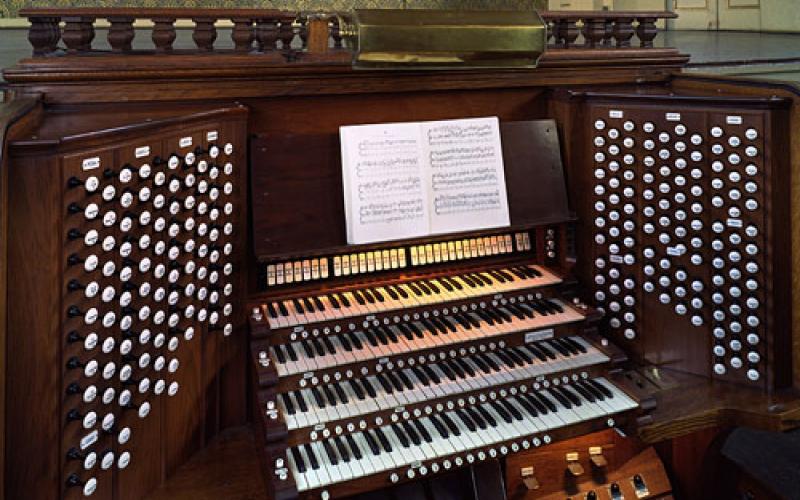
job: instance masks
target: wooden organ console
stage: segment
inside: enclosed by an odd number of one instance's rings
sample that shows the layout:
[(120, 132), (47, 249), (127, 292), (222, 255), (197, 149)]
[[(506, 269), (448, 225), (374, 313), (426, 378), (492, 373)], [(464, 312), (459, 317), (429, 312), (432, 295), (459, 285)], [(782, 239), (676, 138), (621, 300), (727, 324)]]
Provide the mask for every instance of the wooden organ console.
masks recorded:
[[(783, 432), (797, 426), (797, 339), (795, 207), (796, 93), (783, 85), (681, 74), (687, 55), (653, 45), (661, 12), (543, 12), (552, 43), (535, 69), (354, 70), (338, 18), (264, 10), (30, 9), (32, 56), (5, 70), (8, 98), (0, 110), (2, 233), (0, 350), (3, 354), (1, 460), (5, 498), (144, 498), (165, 482), (224, 429), (250, 424), (258, 462), (268, 499), (329, 499), (406, 487), (499, 463), (501, 497), (474, 494), (472, 498), (724, 498), (724, 487), (701, 471), (701, 459), (684, 461), (688, 450), (713, 456), (715, 440), (736, 425)], [(362, 245), (347, 245), (338, 134), (343, 125), (496, 116), (500, 121), (511, 222), (508, 227)], [(138, 18), (153, 20), (152, 49), (133, 48)], [(193, 21), (193, 48), (175, 46), (177, 18)], [(232, 21), (231, 48), (215, 48), (218, 19)], [(108, 21), (108, 49), (95, 42), (95, 23)]]

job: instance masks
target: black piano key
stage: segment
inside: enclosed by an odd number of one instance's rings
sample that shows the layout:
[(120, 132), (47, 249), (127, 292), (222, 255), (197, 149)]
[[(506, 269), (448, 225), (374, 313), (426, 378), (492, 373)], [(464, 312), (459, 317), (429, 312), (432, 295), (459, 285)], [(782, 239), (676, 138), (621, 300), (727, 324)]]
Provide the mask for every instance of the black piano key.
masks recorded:
[(454, 288), (446, 279), (440, 278), (436, 278), (436, 282), (448, 291), (451, 292), (455, 289)]
[(293, 415), (296, 413), (296, 409), (288, 392), (284, 394), (279, 394), (289, 415)]
[(277, 312), (273, 303), (267, 303), (267, 305), (268, 313), (271, 318), (276, 319), (278, 316)]
[(506, 409), (506, 411), (510, 413), (515, 419), (520, 421), (524, 419), (522, 415), (517, 408), (506, 400), (498, 400), (498, 403)]
[(472, 326), (476, 328), (480, 328), (482, 326), (477, 316), (470, 312), (466, 312), (468, 313), (464, 313), (464, 317), (469, 321)]
[(507, 353), (502, 350), (498, 350), (493, 352), (496, 356), (500, 358), (506, 365), (512, 368), (516, 366), (517, 363), (510, 357), (509, 357)]
[(494, 309), (494, 313), (502, 318), (503, 321), (508, 322), (512, 322), (513, 320), (512, 316), (506, 308), (502, 307), (497, 307), (499, 308)]
[(399, 342), (398, 337), (395, 331), (395, 329), (389, 326), (384, 326), (382, 325), (377, 328), (382, 332), (383, 332), (386, 337), (388, 342), (395, 343)]
[(461, 327), (468, 330), (472, 328), (470, 324), (462, 317), (460, 313), (456, 313), (451, 316), (461, 325)]
[(438, 336), (439, 332), (437, 327), (428, 319), (420, 319), (421, 322), (425, 328), (430, 334), (434, 336)]
[(395, 288), (397, 292), (403, 299), (407, 299), (409, 296), (409, 294), (401, 287), (399, 286), (395, 287)]
[(286, 357), (283, 350), (283, 346), (279, 345), (275, 345), (277, 346), (274, 346), (274, 351), (277, 358), (278, 363), (281, 364), (285, 364), (286, 362)]
[(328, 299), (330, 303), (334, 309), (340, 309), (341, 307), (340, 303), (336, 296), (336, 294), (332, 294), (328, 296)]
[(438, 364), (438, 366), (443, 373), (452, 381), (456, 381), (457, 380), (457, 376), (451, 368), (444, 362)]
[(416, 282), (417, 287), (421, 289), (424, 295), (432, 295), (432, 291), (424, 280), (421, 280)]
[(581, 380), (576, 383), (581, 386), (593, 396), (595, 400), (599, 400), (601, 401), (605, 399), (605, 397), (602, 392), (600, 392), (597, 388), (592, 385), (586, 380)]
[(467, 427), (471, 432), (475, 432), (477, 428), (475, 423), (467, 412), (461, 409), (456, 411), (456, 414), (459, 418)]
[(413, 322), (408, 324), (408, 326), (412, 331), (416, 337), (420, 339), (424, 339), (425, 337), (424, 333), (421, 330), (417, 325), (416, 322)]
[(596, 399), (592, 393), (588, 390), (578, 381), (574, 383), (570, 386), (572, 390), (577, 392), (585, 399), (591, 403), (595, 403)]
[(447, 430), (446, 426), (442, 421), (441, 423), (435, 414), (431, 415), (429, 419), (444, 440), (449, 438), (449, 433)]
[(324, 397), (317, 387), (312, 387), (311, 390), (313, 396), (319, 408), (324, 408), (328, 405), (327, 404)]
[(537, 300), (534, 299), (523, 304), (531, 308), (541, 315), (548, 315), (549, 311)]
[(540, 392), (536, 393), (536, 396), (547, 406), (550, 411), (555, 412), (557, 411), (557, 407), (555, 404), (548, 396), (543, 390), (542, 392)]
[(463, 290), (464, 288), (462, 284), (457, 280), (454, 279), (450, 277), (446, 277), (446, 279), (455, 289), (459, 290)]
[(491, 373), (492, 371), (482, 358), (476, 355), (471, 357), (472, 362), (473, 362), (477, 365), (480, 370), (487, 374)]
[(403, 383), (395, 373), (391, 372), (387, 372), (386, 375), (388, 379), (392, 382), (392, 387), (393, 385), (394, 389), (400, 392), (404, 391), (404, 388)]
[(341, 436), (337, 436), (339, 437), (332, 438), (341, 459), (346, 463), (350, 461), (350, 456), (344, 441)]
[(398, 424), (392, 424), (391, 427), (396, 436), (404, 448), (409, 448), (410, 444), (409, 438), (405, 434)]
[(347, 434), (345, 438), (350, 449), (352, 453), (356, 460), (361, 460), (363, 456), (361, 450), (358, 446), (354, 439), (353, 439), (351, 434)]
[(507, 303), (503, 306), (503, 310), (512, 315), (516, 318), (521, 321), (526, 319), (526, 315), (519, 309), (515, 305), (510, 303)]
[(520, 347), (514, 347), (510, 349), (519, 357), (523, 359), (526, 364), (529, 364), (533, 362), (533, 358), (532, 357), (527, 351), (528, 350), (523, 349)]
[(588, 379), (587, 382), (593, 386), (603, 394), (606, 398), (610, 399), (614, 397), (614, 394), (606, 387), (602, 384), (592, 379)]
[(336, 348), (329, 337), (327, 335), (323, 335), (322, 340), (324, 344), (327, 348), (328, 350), (328, 354), (334, 354), (337, 352)]
[(494, 271), (506, 278), (508, 282), (510, 282), (514, 281), (514, 279), (512, 275), (507, 271), (502, 269), (498, 269)]
[(351, 304), (348, 298), (344, 295), (338, 295), (337, 293), (337, 296), (340, 300), (342, 304), (346, 307), (351, 307)]
[(361, 294), (358, 290), (354, 290), (350, 293), (355, 297), (357, 302), (362, 306), (366, 304), (366, 300)]
[(425, 442), (430, 443), (432, 442), (432, 438), (430, 434), (426, 428), (422, 424), (419, 420), (415, 420), (411, 422), (415, 428)]
[(381, 428), (375, 428), (374, 431), (375, 435), (385, 451), (390, 453), (393, 451), (393, 447)]
[(360, 290), (361, 293), (364, 297), (368, 303), (373, 304), (377, 302), (375, 298), (372, 294), (370, 289), (364, 289)]
[(278, 305), (278, 307), (282, 316), (289, 316), (288, 310), (283, 302), (279, 302)]
[(470, 288), (474, 288), (478, 286), (476, 282), (475, 282), (470, 278), (466, 275), (461, 275), (460, 277), (459, 275), (459, 279), (467, 284)]
[(390, 394), (394, 393), (394, 388), (390, 380), (383, 374), (377, 374), (376, 377), (379, 382), (385, 391)]
[(497, 427), (497, 422), (489, 412), (488, 412), (483, 405), (478, 405), (480, 406), (475, 407), (476, 411), (483, 417), (487, 424), (493, 427)]
[(291, 344), (285, 344), (285, 346), (289, 359), (294, 362), (298, 361), (298, 357), (297, 354), (293, 348)]
[(452, 433), (456, 436), (460, 436), (461, 432), (458, 427), (448, 414), (444, 413), (437, 415), (447, 427), (451, 433)]
[(312, 313), (316, 312), (316, 310), (313, 303), (312, 302), (308, 297), (304, 297), (302, 300), (305, 307), (308, 312)]
[(325, 307), (320, 298), (315, 296), (312, 299), (316, 309), (319, 311), (324, 311)]
[(563, 340), (568, 343), (576, 350), (581, 353), (586, 353), (587, 351), (586, 347), (582, 344), (571, 337), (565, 337)]
[(540, 349), (538, 343), (526, 344), (526, 348), (536, 356), (539, 360), (543, 362), (547, 362), (548, 360), (547, 354)]
[(350, 342), (348, 333), (344, 331), (344, 333), (338, 336), (339, 340), (341, 343), (344, 349), (348, 352), (352, 352), (353, 348), (353, 347)]
[(486, 364), (494, 371), (499, 371), (500, 367), (492, 356), (487, 356), (489, 355), (482, 353), (478, 354), (485, 363)]
[(344, 335), (348, 337), (348, 338), (352, 344), (356, 349), (361, 350), (363, 349), (363, 344), (361, 340), (357, 334), (352, 332), (345, 332)]
[(571, 409), (573, 405), (570, 400), (570, 399), (565, 396), (562, 391), (555, 387), (551, 387), (549, 391), (550, 395), (551, 395), (561, 404), (568, 409)]
[(427, 365), (421, 365), (421, 369), (424, 371), (431, 381), (435, 384), (439, 384), (441, 380), (434, 370), (429, 366)]
[(525, 366), (527, 363), (525, 359), (517, 353), (516, 348), (508, 348), (504, 351), (509, 357), (515, 361), (518, 366)]
[(292, 301), (294, 305), (295, 309), (298, 314), (304, 314), (305, 311), (303, 306), (301, 302), (297, 298), (293, 298)]
[(412, 367), (411, 369), (412, 371), (420, 381), (423, 385), (428, 386), (430, 385), (430, 381), (426, 374), (421, 368), (417, 367)]
[(494, 270), (487, 270), (486, 272), (491, 276), (500, 282), (503, 283), (507, 282), (507, 279), (501, 274)]
[(409, 437), (412, 443), (417, 446), (421, 445), (422, 440), (421, 439), (417, 432), (408, 421), (402, 421), (401, 424), (408, 437)]
[(364, 437), (374, 456), (378, 456), (381, 452), (381, 451), (377, 442), (370, 431), (369, 429), (363, 433)]
[(547, 345), (556, 350), (560, 354), (565, 357), (569, 357), (571, 354), (569, 349), (562, 344), (559, 339), (555, 339), (548, 340)]
[(401, 370), (394, 373), (397, 375), (408, 390), (413, 390), (414, 386), (412, 382), (405, 372), (405, 370)]
[(371, 329), (368, 329), (363, 331), (369, 342), (373, 347), (377, 347), (379, 345), (379, 341), (377, 336), (375, 332)]
[(405, 284), (407, 285), (406, 286), (411, 289), (412, 292), (418, 297), (423, 295), (423, 294), (422, 290), (418, 288), (414, 282), (409, 282)]
[(373, 288), (372, 293), (378, 301), (379, 302), (385, 302), (385, 298), (381, 292), (379, 291), (381, 290), (374, 289)]
[(495, 319), (486, 311), (482, 309), (477, 309), (475, 312), (479, 317), (489, 325), (491, 326), (495, 324)]
[(384, 330), (380, 328), (377, 328), (373, 330), (372, 331), (380, 342), (380, 343), (384, 345), (388, 345), (389, 343), (389, 339), (387, 338), (385, 330)]
[(564, 338), (557, 338), (551, 340), (556, 342), (566, 351), (561, 354), (567, 357), (579, 354), (579, 351), (571, 344)]
[(293, 457), (299, 473), (303, 473), (307, 470), (306, 465), (301, 453), (297, 446), (290, 447), (290, 451)]
[(326, 349), (319, 337), (312, 337), (311, 340), (315, 349), (315, 351), (319, 354), (317, 355), (323, 356), (330, 353), (326, 352)]
[(397, 325), (398, 329), (405, 338), (410, 341), (413, 340), (414, 336), (413, 333), (409, 327), (404, 323), (401, 323)]
[(490, 401), (489, 404), (505, 422), (509, 424), (513, 422), (512, 416), (507, 412), (505, 408), (496, 401)]
[(295, 391), (294, 390), (293, 395), (296, 401), (301, 412), (308, 412), (308, 407), (302, 395), (299, 391)]
[(333, 386), (334, 390), (336, 393), (340, 401), (345, 404), (349, 402), (349, 399), (339, 383), (334, 383)]
[(333, 390), (331, 390), (330, 386), (326, 385), (321, 387), (330, 405), (334, 406), (338, 404), (339, 403), (337, 400)]
[(542, 277), (542, 273), (537, 269), (531, 266), (524, 266), (528, 271), (531, 275), (533, 277)]
[(542, 342), (540, 342), (535, 345), (549, 358), (549, 359), (554, 360), (558, 357), (556, 355), (553, 351), (549, 346)]
[(366, 396), (365, 395), (359, 383), (356, 379), (352, 379), (348, 381), (351, 387), (359, 400), (364, 400)]
[(385, 286), (384, 288), (392, 299), (394, 300), (398, 300), (399, 299), (399, 295), (398, 294), (390, 284), (389, 286)]
[(508, 270), (520, 279), (525, 279), (529, 276), (528, 275), (520, 270), (520, 269), (516, 267), (513, 267)]
[(532, 417), (538, 416), (538, 413), (535, 407), (527, 398), (523, 397), (519, 397), (515, 399), (519, 404), (525, 408)]
[(441, 293), (439, 287), (435, 284), (433, 280), (427, 280), (426, 283), (429, 288), (433, 291), (433, 293), (437, 294)]
[(454, 360), (444, 360), (442, 364), (447, 364), (447, 365), (457, 376), (457, 377), (462, 379), (466, 377), (466, 375), (462, 368), (457, 364), (452, 361)]
[(364, 388), (367, 393), (371, 398), (375, 398), (377, 397), (377, 393), (370, 379), (366, 378), (365, 378), (361, 380), (361, 382)]
[(316, 470), (320, 468), (319, 462), (317, 457), (310, 445), (306, 443), (303, 445), (304, 451), (305, 451), (311, 466), (312, 470)]
[(545, 301), (554, 311), (559, 313), (563, 313), (564, 311), (563, 307), (558, 303), (555, 301), (551, 299), (546, 299)]
[(473, 407), (464, 409), (469, 415), (469, 416), (475, 424), (482, 430), (487, 429), (488, 423), (478, 411)]
[(470, 377), (475, 377), (476, 373), (472, 367), (468, 364), (461, 358), (454, 358), (454, 362), (458, 364)]
[(313, 349), (309, 341), (308, 340), (304, 340), (300, 342), (300, 343), (302, 347), (308, 358), (313, 358), (316, 354)]
[(543, 402), (538, 399), (533, 393), (521, 394), (519, 399), (523, 399), (533, 406), (539, 413), (543, 414), (547, 414), (548, 412), (547, 406), (543, 404)]

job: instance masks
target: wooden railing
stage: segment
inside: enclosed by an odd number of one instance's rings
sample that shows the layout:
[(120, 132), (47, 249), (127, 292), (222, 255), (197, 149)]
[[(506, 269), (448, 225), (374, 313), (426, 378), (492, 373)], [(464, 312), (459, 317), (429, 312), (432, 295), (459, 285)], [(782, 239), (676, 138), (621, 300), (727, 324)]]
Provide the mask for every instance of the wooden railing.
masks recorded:
[[(107, 40), (111, 53), (150, 53), (163, 54), (192, 52), (197, 53), (227, 52), (261, 54), (276, 52), (291, 60), (303, 52), (324, 52), (343, 48), (336, 15), (306, 14), (288, 11), (252, 9), (158, 9), (30, 8), (19, 12), (31, 22), (28, 36), (35, 57), (59, 55), (97, 54), (107, 52), (94, 44), (98, 25), (107, 26)], [(623, 49), (631, 47), (634, 34), (639, 38), (638, 48), (651, 48), (658, 31), (656, 24), (658, 20), (677, 17), (674, 13), (650, 11), (541, 11), (541, 16), (548, 25), (550, 47), (564, 49)], [(218, 21), (228, 21), (231, 26), (232, 49), (215, 48)], [(177, 32), (176, 22), (192, 30), (193, 48), (180, 50), (174, 48)], [(151, 35), (152, 49), (134, 50), (133, 43), (144, 31), (135, 28), (143, 22), (152, 25)], [(309, 37), (317, 41), (309, 45)]]
[[(639, 41), (639, 48), (653, 48), (653, 42), (659, 32), (656, 25), (659, 20), (676, 18), (677, 14), (664, 11), (539, 11), (540, 15), (548, 25), (549, 40), (553, 40), (551, 46), (557, 48), (627, 48), (633, 46), (631, 41), (635, 33)], [(579, 36), (583, 38), (582, 43), (578, 43)]]

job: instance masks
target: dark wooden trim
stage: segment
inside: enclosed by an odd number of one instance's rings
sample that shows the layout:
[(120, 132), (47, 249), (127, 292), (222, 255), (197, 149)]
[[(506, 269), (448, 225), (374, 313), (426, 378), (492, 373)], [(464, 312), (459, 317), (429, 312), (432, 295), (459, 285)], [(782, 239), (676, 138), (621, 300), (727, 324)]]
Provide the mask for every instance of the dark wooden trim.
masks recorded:
[(593, 11), (567, 11), (543, 10), (538, 12), (541, 17), (545, 20), (562, 19), (580, 19), (593, 18), (612, 19), (643, 18), (673, 19), (679, 17), (676, 13), (668, 11)]
[(100, 18), (111, 15), (116, 16), (131, 16), (137, 18), (162, 17), (190, 18), (211, 16), (219, 18), (236, 17), (260, 17), (278, 15), (285, 15), (289, 11), (276, 9), (229, 9), (177, 8), (54, 8), (26, 8), (19, 11), (21, 17), (81, 16), (94, 16)]
[(5, 499), (5, 465), (6, 385), (6, 357), (7, 319), (6, 315), (7, 285), (7, 259), (8, 175), (7, 154), (9, 138), (12, 128), (22, 119), (34, 110), (37, 105), (38, 100), (34, 98), (14, 99), (7, 104), (0, 104), (0, 362), (2, 366), (0, 370), (0, 486), (0, 500)]

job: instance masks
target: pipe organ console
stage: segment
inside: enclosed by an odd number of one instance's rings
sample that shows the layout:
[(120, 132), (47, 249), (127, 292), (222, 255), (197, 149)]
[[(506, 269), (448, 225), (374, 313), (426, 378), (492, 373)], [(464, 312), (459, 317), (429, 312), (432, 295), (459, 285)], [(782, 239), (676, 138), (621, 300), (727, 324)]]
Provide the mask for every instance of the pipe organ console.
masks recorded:
[[(0, 464), (5, 498), (144, 498), (169, 481), (196, 452), (214, 453), (224, 429), (248, 425), (251, 453), (228, 460), (260, 469), (265, 482), (208, 497), (323, 500), (360, 495), (442, 491), (436, 481), (479, 484), (469, 498), (725, 498), (725, 486), (685, 456), (714, 457), (716, 440), (737, 425), (782, 432), (796, 426), (799, 403), (793, 263), (798, 255), (793, 224), (796, 93), (779, 85), (680, 74), (688, 58), (674, 49), (653, 48), (656, 21), (669, 13), (541, 13), (553, 38), (535, 68), (384, 71), (352, 69), (347, 18), (258, 10), (150, 10), (30, 9), (32, 57), (5, 71), (10, 98), (0, 111), (0, 194), (3, 267), (0, 273), (0, 350), (3, 354)], [(487, 116), (499, 117), (510, 220), (509, 226), (358, 245), (347, 242), (339, 126)], [(153, 20), (152, 50), (131, 49), (136, 18)], [(192, 19), (196, 49), (172, 48), (178, 18)], [(215, 49), (215, 20), (232, 20), (232, 49)], [(108, 50), (92, 46), (98, 19), (109, 20)]]

